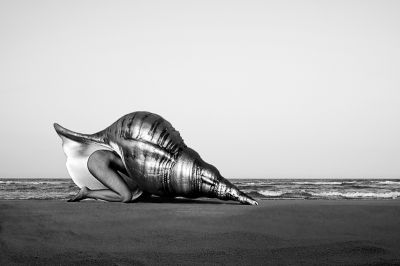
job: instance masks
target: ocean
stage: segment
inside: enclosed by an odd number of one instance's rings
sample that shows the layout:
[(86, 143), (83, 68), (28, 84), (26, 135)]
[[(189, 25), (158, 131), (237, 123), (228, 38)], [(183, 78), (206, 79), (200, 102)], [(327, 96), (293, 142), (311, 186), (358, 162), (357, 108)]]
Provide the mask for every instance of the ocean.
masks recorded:
[[(380, 200), (389, 199), (396, 199), (400, 198), (400, 179), (231, 179), (230, 181), (237, 186), (244, 192), (255, 198), (262, 200), (285, 199), (307, 199), (311, 200), (326, 199), (332, 200), (343, 199), (355, 200), (372, 199)], [(67, 200), (78, 192), (78, 188), (71, 179), (33, 179), (29, 178), (21, 179), (14, 179), (0, 178), (0, 199), (7, 200), (17, 199), (22, 200), (36, 199), (41, 200)]]

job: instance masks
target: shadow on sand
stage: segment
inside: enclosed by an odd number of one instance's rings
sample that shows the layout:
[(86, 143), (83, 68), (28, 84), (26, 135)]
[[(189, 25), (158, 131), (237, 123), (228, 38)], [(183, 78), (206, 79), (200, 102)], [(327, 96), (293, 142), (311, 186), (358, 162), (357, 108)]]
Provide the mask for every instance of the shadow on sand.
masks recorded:
[(201, 198), (197, 199), (183, 198), (177, 197), (179, 198), (169, 197), (147, 196), (149, 197), (142, 197), (137, 200), (133, 201), (135, 202), (146, 203), (163, 203), (184, 204), (200, 204), (229, 205), (236, 205), (240, 204), (238, 202), (230, 201), (223, 201), (215, 199)]

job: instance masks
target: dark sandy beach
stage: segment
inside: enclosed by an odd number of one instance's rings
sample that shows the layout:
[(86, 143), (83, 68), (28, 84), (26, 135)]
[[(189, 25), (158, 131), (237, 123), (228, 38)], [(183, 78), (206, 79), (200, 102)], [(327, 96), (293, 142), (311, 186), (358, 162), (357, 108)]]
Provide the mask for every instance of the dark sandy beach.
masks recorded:
[(153, 201), (127, 204), (86, 201), (77, 203), (43, 200), (19, 200), (14, 201), (0, 201), (0, 265), (26, 264), (35, 265), (154, 265), (194, 265), (215, 264), (238, 265), (400, 265), (400, 200), (362, 201), (286, 200), (274, 201), (260, 201), (260, 206), (245, 206), (227, 202), (206, 200), (178, 200), (167, 202)]

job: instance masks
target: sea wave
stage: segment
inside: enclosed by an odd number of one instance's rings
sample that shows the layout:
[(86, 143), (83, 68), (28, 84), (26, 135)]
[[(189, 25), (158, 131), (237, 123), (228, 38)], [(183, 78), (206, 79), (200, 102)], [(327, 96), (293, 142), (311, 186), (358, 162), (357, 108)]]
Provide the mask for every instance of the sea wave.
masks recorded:
[(400, 182), (398, 181), (374, 181), (378, 184), (389, 185), (400, 185)]
[(386, 199), (390, 198), (395, 199), (399, 197), (400, 196), (400, 192), (349, 192), (345, 192), (327, 191), (329, 192), (324, 192), (310, 193), (314, 196), (322, 197), (323, 198), (327, 198), (338, 197), (351, 199), (370, 198), (382, 198)]
[(49, 185), (58, 184), (67, 184), (71, 182), (69, 181), (12, 181), (9, 180), (5, 181), (0, 181), (0, 184), (13, 185), (19, 184), (24, 185), (40, 185), (51, 184)]
[(260, 190), (262, 191), (258, 191), (256, 192), (264, 196), (269, 197), (278, 197), (283, 195), (285, 193), (281, 191), (276, 191)]
[(286, 198), (299, 199), (297, 198), (306, 199), (396, 199), (400, 197), (400, 191), (382, 192), (351, 192), (329, 191), (320, 192), (302, 191), (282, 191), (260, 190), (259, 191), (251, 190), (249, 194), (254, 197), (257, 197), (257, 195), (262, 198)]
[(320, 182), (292, 182), (293, 184), (306, 185), (340, 185), (344, 182), (330, 181), (332, 182), (326, 181), (328, 182), (322, 181), (318, 181)]

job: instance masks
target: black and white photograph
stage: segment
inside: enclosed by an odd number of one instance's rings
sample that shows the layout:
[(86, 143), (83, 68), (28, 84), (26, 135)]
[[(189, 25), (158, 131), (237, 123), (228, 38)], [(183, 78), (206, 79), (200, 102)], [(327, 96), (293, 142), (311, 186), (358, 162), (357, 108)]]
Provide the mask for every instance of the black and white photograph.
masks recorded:
[(0, 265), (344, 265), (400, 265), (400, 0), (217, 0), (210, 1), (178, 0), (0, 0), (0, 261)]

